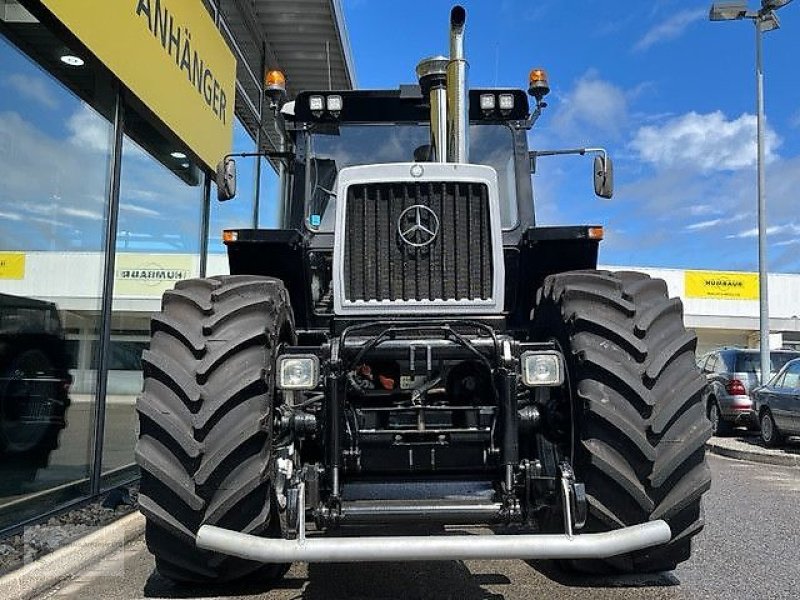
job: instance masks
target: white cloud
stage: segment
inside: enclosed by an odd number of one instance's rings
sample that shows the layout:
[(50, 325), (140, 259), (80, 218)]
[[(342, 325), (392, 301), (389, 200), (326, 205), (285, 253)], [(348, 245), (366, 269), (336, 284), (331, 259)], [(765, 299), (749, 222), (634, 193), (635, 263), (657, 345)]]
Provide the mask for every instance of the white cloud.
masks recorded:
[(688, 231), (698, 231), (712, 228), (722, 224), (727, 225), (745, 220), (752, 217), (752, 213), (746, 212), (741, 212), (741, 213), (730, 215), (689, 224), (684, 229)]
[(681, 11), (647, 31), (634, 46), (634, 50), (642, 51), (647, 49), (656, 44), (677, 38), (682, 35), (689, 26), (694, 23), (704, 19), (707, 13), (705, 8), (700, 8)]
[[(81, 108), (71, 115), (67, 121), (67, 127), (70, 133), (69, 142), (80, 149), (95, 153), (110, 153), (112, 142), (112, 128), (111, 123), (101, 116), (85, 103), (81, 103)], [(127, 137), (123, 146), (123, 155), (128, 158), (148, 159), (147, 153), (137, 144)]]
[[(800, 233), (800, 226), (793, 224), (787, 224), (783, 225), (768, 226), (766, 230), (767, 235), (772, 235), (790, 233)], [(733, 239), (754, 238), (758, 236), (758, 228), (750, 228), (735, 234), (727, 235), (726, 239)]]
[(0, 212), (0, 219), (5, 219), (15, 221), (20, 221), (22, 220), (22, 216), (16, 213)]
[(700, 216), (713, 215), (722, 214), (720, 208), (712, 205), (706, 204), (700, 204), (689, 207), (689, 214), (693, 216)]
[(685, 227), (686, 230), (693, 231), (707, 229), (716, 226), (725, 220), (721, 218), (717, 218), (719, 219), (714, 219), (690, 224)]
[(161, 214), (159, 211), (147, 208), (142, 206), (129, 203), (120, 203), (120, 210), (128, 212), (146, 216), (158, 216)]
[(579, 78), (572, 90), (559, 100), (558, 107), (552, 121), (554, 130), (559, 130), (567, 135), (573, 135), (577, 132), (588, 133), (597, 132), (613, 135), (619, 134), (628, 117), (628, 105), (626, 94), (622, 89), (607, 81), (600, 79), (596, 73), (590, 72)]
[(111, 125), (86, 104), (82, 104), (81, 109), (72, 114), (67, 121), (67, 127), (71, 134), (69, 141), (80, 148), (91, 151), (106, 153), (110, 151), (111, 141)]
[(25, 99), (34, 101), (49, 109), (56, 109), (58, 105), (54, 91), (50, 86), (44, 76), (36, 77), (20, 73), (10, 74), (6, 79), (7, 86), (12, 88), (18, 95)]
[(79, 218), (94, 220), (103, 220), (103, 214), (97, 211), (94, 211), (69, 207), (61, 207), (58, 211), (62, 214)]
[[(690, 113), (668, 120), (660, 126), (641, 126), (630, 145), (638, 154), (641, 160), (652, 163), (662, 168), (677, 166), (703, 171), (736, 170), (753, 166), (756, 161), (756, 116), (745, 113), (738, 118), (729, 121), (720, 110), (706, 114)], [(767, 128), (765, 139), (765, 154), (768, 161), (774, 160), (780, 140), (775, 132)]]

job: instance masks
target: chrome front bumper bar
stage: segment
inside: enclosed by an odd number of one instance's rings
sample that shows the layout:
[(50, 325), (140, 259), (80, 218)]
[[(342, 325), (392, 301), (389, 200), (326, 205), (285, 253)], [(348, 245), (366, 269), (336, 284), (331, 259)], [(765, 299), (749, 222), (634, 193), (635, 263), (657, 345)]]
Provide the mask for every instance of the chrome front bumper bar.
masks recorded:
[(380, 537), (303, 537), (292, 540), (263, 538), (206, 525), (199, 529), (195, 543), (200, 548), (255, 561), (271, 563), (308, 562), (365, 562), (388, 561), (533, 559), (576, 559), (605, 558), (663, 544), (671, 539), (670, 527), (662, 519), (602, 533), (577, 534), (572, 536), (564, 534), (535, 534), (402, 536)]

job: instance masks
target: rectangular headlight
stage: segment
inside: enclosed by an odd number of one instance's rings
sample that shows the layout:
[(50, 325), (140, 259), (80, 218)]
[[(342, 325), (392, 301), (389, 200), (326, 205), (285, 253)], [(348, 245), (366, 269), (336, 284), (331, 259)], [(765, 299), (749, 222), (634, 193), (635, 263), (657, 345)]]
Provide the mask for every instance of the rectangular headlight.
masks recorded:
[(309, 97), (309, 108), (312, 113), (321, 113), (325, 108), (325, 101), (323, 96), (318, 95), (314, 95)]
[(514, 98), (513, 94), (499, 94), (499, 107), (501, 111), (511, 111), (514, 107)]
[(481, 94), (479, 99), (480, 105), (481, 110), (489, 112), (495, 110), (495, 98), (494, 94)]
[(338, 95), (331, 95), (327, 97), (327, 109), (329, 112), (336, 113), (340, 112), (342, 110), (343, 104), (342, 96)]
[(278, 388), (288, 390), (310, 390), (316, 388), (319, 380), (319, 360), (317, 356), (313, 355), (283, 355), (278, 358), (277, 365), (278, 376), (277, 383)]
[(553, 387), (561, 385), (564, 380), (564, 368), (562, 355), (556, 351), (526, 351), (521, 356), (521, 367), (523, 384), (528, 387), (548, 386)]

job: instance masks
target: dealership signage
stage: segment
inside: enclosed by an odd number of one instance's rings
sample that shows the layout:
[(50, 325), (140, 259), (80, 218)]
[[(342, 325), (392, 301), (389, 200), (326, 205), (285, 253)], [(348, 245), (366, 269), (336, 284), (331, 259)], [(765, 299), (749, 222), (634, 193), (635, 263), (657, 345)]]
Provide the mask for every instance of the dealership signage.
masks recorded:
[(202, 0), (42, 0), (43, 4), (62, 22), (162, 121), (211, 169), (230, 149), (232, 141), (236, 67), (235, 59), (204, 6)]
[(159, 297), (167, 290), (172, 289), (177, 282), (189, 278), (193, 275), (193, 257), (188, 255), (118, 253), (116, 257), (114, 295), (119, 296), (130, 296), (143, 297), (154, 296)]
[(26, 254), (17, 252), (0, 252), (0, 279), (10, 279), (19, 280), (24, 279), (25, 273), (25, 264)]
[(749, 300), (757, 300), (759, 296), (759, 284), (758, 275), (754, 273), (710, 271), (685, 271), (685, 297), (690, 298)]

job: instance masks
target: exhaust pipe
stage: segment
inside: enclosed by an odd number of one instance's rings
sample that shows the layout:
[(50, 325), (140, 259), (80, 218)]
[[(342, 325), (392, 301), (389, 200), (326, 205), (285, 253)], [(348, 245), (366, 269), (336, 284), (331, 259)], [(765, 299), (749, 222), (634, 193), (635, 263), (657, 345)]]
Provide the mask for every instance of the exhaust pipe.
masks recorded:
[(467, 95), (467, 63), (464, 57), (464, 50), (463, 43), (466, 12), (462, 6), (456, 4), (451, 11), (450, 20), (450, 58), (447, 68), (447, 131), (448, 135), (447, 152), (447, 161), (455, 163), (468, 163), (468, 118)]
[(446, 88), (448, 59), (443, 56), (435, 56), (421, 60), (417, 67), (416, 71), (422, 92), (429, 95), (431, 131), (431, 146), (433, 147), (435, 156), (432, 158), (437, 162), (446, 162), (447, 158), (447, 93)]

